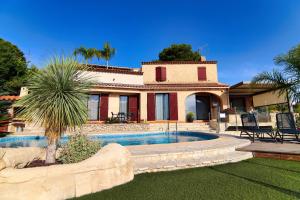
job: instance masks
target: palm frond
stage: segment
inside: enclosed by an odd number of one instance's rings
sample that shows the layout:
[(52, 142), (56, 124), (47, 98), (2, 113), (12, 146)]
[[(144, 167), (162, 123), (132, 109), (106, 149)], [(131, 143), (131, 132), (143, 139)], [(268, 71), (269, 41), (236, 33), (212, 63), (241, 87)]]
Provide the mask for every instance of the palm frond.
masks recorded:
[(71, 58), (62, 58), (54, 57), (49, 63), (46, 68), (34, 74), (34, 75), (28, 86), (30, 93), (16, 102), (16, 106), (22, 106), (22, 109), (17, 114), (17, 116), (43, 126), (48, 129), (55, 130), (60, 134), (67, 128), (74, 128), (85, 123), (88, 117), (87, 114), (87, 104), (86, 106), (87, 96), (86, 92), (90, 86), (90, 82), (84, 74), (83, 66), (82, 66), (75, 60)]
[(101, 53), (104, 59), (108, 61), (109, 60), (114, 56), (116, 51), (114, 47), (113, 49), (107, 41), (105, 44), (104, 42), (103, 51), (102, 49)]

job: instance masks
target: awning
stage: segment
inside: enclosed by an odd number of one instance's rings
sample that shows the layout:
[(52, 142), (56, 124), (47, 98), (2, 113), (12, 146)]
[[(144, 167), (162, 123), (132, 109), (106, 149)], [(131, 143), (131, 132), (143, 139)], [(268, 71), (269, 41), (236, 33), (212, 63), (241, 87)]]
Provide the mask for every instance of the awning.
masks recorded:
[(248, 95), (252, 96), (256, 94), (267, 92), (272, 90), (272, 85), (268, 84), (250, 84), (252, 83), (247, 81), (243, 81), (231, 86), (230, 85), (229, 91), (229, 95), (233, 95), (237, 96), (242, 95), (240, 96)]

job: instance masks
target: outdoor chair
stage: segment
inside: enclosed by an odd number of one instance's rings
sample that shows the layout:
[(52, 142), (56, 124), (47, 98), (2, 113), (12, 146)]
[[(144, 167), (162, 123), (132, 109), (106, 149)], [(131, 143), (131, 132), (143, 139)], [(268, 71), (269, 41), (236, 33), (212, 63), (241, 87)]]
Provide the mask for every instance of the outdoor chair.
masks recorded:
[(300, 131), (297, 128), (295, 122), (294, 117), (292, 113), (278, 113), (277, 112), (276, 117), (277, 130), (275, 136), (276, 139), (278, 135), (282, 143), (283, 143), (284, 137), (289, 135), (290, 136), (295, 136), (296, 140), (300, 141), (299, 140)]
[(127, 114), (123, 112), (119, 112), (116, 114), (115, 114), (112, 112), (111, 111), (112, 117), (112, 118), (116, 118), (119, 122), (124, 123), (129, 123), (127, 122), (131, 121), (132, 117), (133, 117), (133, 113), (129, 113)]
[(272, 127), (271, 128), (267, 127), (266, 128), (262, 128), (258, 126), (256, 118), (254, 114), (251, 113), (241, 114), (242, 127), (241, 134), (240, 132), (240, 137), (244, 136), (242, 135), (247, 135), (253, 142), (255, 141), (255, 137), (260, 138), (260, 137), (264, 138), (264, 134), (265, 134), (269, 135), (273, 140), (274, 138), (274, 133)]

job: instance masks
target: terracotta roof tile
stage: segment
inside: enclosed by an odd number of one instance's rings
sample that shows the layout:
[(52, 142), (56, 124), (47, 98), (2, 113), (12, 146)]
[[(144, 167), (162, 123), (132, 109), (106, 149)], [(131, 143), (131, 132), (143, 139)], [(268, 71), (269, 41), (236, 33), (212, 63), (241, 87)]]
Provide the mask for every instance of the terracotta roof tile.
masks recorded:
[(142, 62), (142, 65), (149, 65), (164, 64), (215, 64), (218, 62), (216, 61), (151, 61), (147, 62)]
[(225, 89), (229, 88), (229, 86), (225, 84), (219, 83), (196, 83), (176, 84), (147, 84), (143, 85), (123, 84), (103, 83), (93, 86), (96, 88), (105, 88), (124, 89), (131, 89), (144, 91), (163, 90), (170, 90), (187, 91), (192, 90), (211, 89)]
[(11, 96), (7, 95), (9, 96), (0, 96), (0, 100), (13, 101), (20, 99), (20, 97), (18, 96)]
[(135, 68), (122, 67), (112, 66), (107, 66), (109, 67), (102, 65), (89, 64), (87, 65), (91, 68), (88, 70), (93, 71), (101, 72), (114, 73), (128, 74), (139, 75), (143, 75), (143, 72), (139, 70), (141, 69), (135, 70)]

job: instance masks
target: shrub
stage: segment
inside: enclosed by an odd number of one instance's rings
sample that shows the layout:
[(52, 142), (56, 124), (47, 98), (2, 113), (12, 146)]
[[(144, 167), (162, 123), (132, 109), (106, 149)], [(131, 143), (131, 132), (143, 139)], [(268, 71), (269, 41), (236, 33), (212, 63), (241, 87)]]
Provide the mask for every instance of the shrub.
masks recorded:
[(194, 120), (195, 115), (194, 114), (193, 112), (189, 112), (188, 114), (187, 112), (186, 118), (187, 122), (193, 122)]
[(93, 141), (89, 139), (86, 135), (80, 134), (76, 134), (72, 136), (71, 136), (68, 142), (64, 145), (62, 147), (58, 160), (65, 164), (70, 163), (74, 163), (79, 162), (88, 158), (95, 154), (101, 147), (101, 145), (99, 141)]
[(105, 123), (107, 124), (120, 123), (120, 120), (118, 118), (112, 117), (110, 117), (106, 119)]

